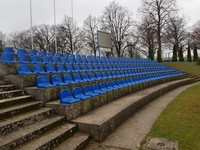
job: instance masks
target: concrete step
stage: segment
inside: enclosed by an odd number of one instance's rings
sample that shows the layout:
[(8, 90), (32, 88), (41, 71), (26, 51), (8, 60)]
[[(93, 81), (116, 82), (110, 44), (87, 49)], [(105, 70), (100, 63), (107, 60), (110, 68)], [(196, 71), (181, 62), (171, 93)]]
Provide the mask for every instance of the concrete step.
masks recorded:
[(87, 134), (79, 132), (76, 133), (70, 138), (65, 141), (53, 149), (56, 150), (67, 150), (65, 149), (70, 150), (81, 150), (85, 149), (85, 147), (89, 144), (90, 138), (91, 137)]
[(19, 114), (27, 112), (33, 110), (40, 108), (41, 108), (41, 107), (43, 104), (43, 102), (39, 101), (32, 101), (34, 102), (29, 102), (24, 104), (16, 105), (8, 108), (0, 109), (0, 120), (6, 119), (10, 117), (12, 117)]
[(21, 96), (10, 98), (8, 98), (0, 100), (0, 109), (14, 105), (25, 103), (31, 101), (32, 101), (32, 96), (30, 95), (23, 95), (25, 96)]
[(10, 84), (8, 83), (10, 83), (8, 79), (2, 79), (4, 80), (0, 80), (0, 85)]
[(0, 99), (7, 98), (16, 97), (14, 96), (19, 96), (23, 95), (23, 91), (21, 90), (10, 90), (12, 91), (8, 91), (0, 92)]
[(28, 125), (33, 124), (39, 121), (46, 119), (48, 117), (53, 115), (54, 111), (52, 108), (43, 108), (36, 110), (27, 112), (23, 114), (21, 114), (17, 116), (13, 117), (3, 121), (2, 119), (0, 122), (0, 136), (7, 134), (13, 131), (17, 130), (22, 127)]
[(0, 91), (3, 91), (1, 92), (5, 91), (16, 90), (16, 86), (11, 84), (7, 84), (9, 85), (0, 85)]
[(183, 79), (166, 83), (148, 88), (144, 90), (128, 95), (117, 100), (109, 103), (94, 110), (71, 121), (77, 124), (81, 132), (87, 133), (93, 137), (95, 141), (102, 141), (120, 125), (129, 118), (132, 114), (136, 112), (141, 108), (156, 98), (180, 86), (194, 82), (194, 79)]
[(65, 119), (65, 117), (61, 116), (54, 116), (52, 117), (51, 117), (33, 124), (31, 125), (25, 126), (25, 127), (20, 129), (16, 131), (1, 137), (0, 138), (0, 149), (13, 149), (20, 145), (33, 139), (36, 138), (41, 135), (47, 132), (55, 127), (56, 127), (64, 123)]
[(67, 123), (63, 125), (62, 125), (51, 131), (50, 131), (44, 135), (41, 136), (17, 148), (17, 150), (29, 150), (44, 149), (48, 149), (48, 150), (52, 149), (58, 145), (60, 143), (66, 139), (70, 138), (77, 130), (78, 129), (77, 126), (72, 124)]

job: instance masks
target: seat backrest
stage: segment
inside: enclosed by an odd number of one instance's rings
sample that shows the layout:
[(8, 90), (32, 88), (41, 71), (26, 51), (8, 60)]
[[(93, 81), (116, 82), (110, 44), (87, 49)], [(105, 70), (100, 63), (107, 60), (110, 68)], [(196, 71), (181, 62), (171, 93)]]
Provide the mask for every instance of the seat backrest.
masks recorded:
[(66, 82), (73, 81), (72, 76), (69, 74), (65, 74), (64, 77), (64, 81)]
[(107, 81), (106, 84), (107, 88), (112, 87), (112, 85), (110, 81)]
[(4, 63), (14, 62), (14, 58), (13, 54), (7, 53), (3, 53), (2, 55), (1, 62)]
[(26, 64), (20, 64), (18, 67), (18, 74), (30, 73), (31, 71), (30, 66)]
[(56, 57), (62, 57), (62, 54), (59, 52), (57, 52), (56, 55)]
[(100, 88), (101, 89), (102, 89), (106, 88), (106, 84), (103, 82), (102, 82), (99, 84)]
[(55, 68), (56, 67), (52, 64), (48, 64), (47, 66), (46, 64), (46, 70), (49, 71), (56, 71)]
[(33, 66), (34, 72), (44, 72), (44, 67), (40, 64), (34, 64), (34, 68)]
[(35, 55), (31, 57), (31, 62), (35, 63), (34, 62), (40, 63), (41, 61), (39, 56)]
[(65, 71), (65, 66), (63, 65), (57, 65), (57, 71)]
[(95, 79), (96, 78), (94, 73), (90, 73), (89, 75), (90, 79)]
[(96, 72), (96, 77), (98, 78), (102, 78), (101, 72)]
[(80, 65), (74, 65), (74, 69), (75, 71), (80, 70)]
[(65, 57), (61, 57), (60, 60), (61, 63), (67, 63), (67, 59)]
[(39, 86), (43, 84), (49, 84), (50, 82), (48, 76), (38, 76), (37, 79), (37, 86)]
[(91, 86), (87, 85), (85, 85), (83, 89), (83, 90), (85, 94), (92, 91)]
[(63, 56), (63, 57), (68, 58), (69, 56), (69, 54), (65, 53)]
[(17, 54), (19, 54), (26, 55), (27, 53), (25, 49), (19, 48), (17, 50)]
[(45, 63), (51, 63), (50, 58), (51, 57), (45, 56), (42, 57), (42, 62)]
[(88, 70), (86, 66), (87, 65), (81, 65), (81, 69), (84, 70), (88, 71), (86, 70)]
[(74, 69), (72, 65), (69, 64), (67, 65), (66, 66), (67, 71), (74, 71)]
[(38, 55), (41, 56), (46, 56), (46, 51), (40, 50), (42, 51), (39, 51)]
[(37, 54), (36, 50), (28, 50), (28, 54), (31, 55), (37, 55)]
[(64, 89), (60, 91), (60, 99), (62, 100), (68, 97), (72, 97), (72, 94), (70, 90), (68, 89)]
[(75, 97), (80, 94), (83, 94), (82, 88), (80, 87), (75, 87), (73, 90), (74, 97)]
[(80, 81), (81, 79), (80, 74), (73, 74), (73, 77), (74, 81)]
[(52, 83), (63, 83), (62, 77), (59, 75), (53, 75), (52, 78)]
[(29, 60), (28, 55), (24, 55), (18, 54), (18, 62), (29, 62)]
[(89, 79), (88, 75), (85, 73), (84, 73), (81, 75), (83, 80), (85, 79)]
[(54, 52), (48, 52), (47, 56), (52, 57), (55, 55)]
[(92, 84), (92, 90), (94, 91), (99, 90), (99, 85), (97, 84)]
[(52, 62), (54, 63), (58, 63), (59, 61), (58, 57), (54, 56), (52, 58)]
[(4, 47), (3, 49), (3, 53), (14, 54), (15, 53), (13, 48), (11, 47)]

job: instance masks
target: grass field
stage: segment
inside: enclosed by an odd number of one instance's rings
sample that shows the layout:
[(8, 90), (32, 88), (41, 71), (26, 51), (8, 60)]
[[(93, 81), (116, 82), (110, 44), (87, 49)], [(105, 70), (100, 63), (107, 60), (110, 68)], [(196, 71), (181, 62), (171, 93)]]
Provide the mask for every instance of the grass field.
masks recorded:
[[(161, 114), (160, 116), (154, 124), (150, 132), (150, 136), (157, 137), (161, 137), (166, 138), (172, 140), (177, 140), (179, 143), (179, 149), (182, 150), (200, 150), (200, 85), (196, 85), (188, 89), (182, 93), (177, 97), (175, 99)], [(189, 67), (188, 70), (192, 70)]]
[(168, 63), (163, 63), (165, 64), (169, 67), (172, 67), (178, 70), (188, 73), (192, 74), (196, 76), (200, 77), (200, 65), (195, 64), (197, 63), (187, 62), (166, 62)]

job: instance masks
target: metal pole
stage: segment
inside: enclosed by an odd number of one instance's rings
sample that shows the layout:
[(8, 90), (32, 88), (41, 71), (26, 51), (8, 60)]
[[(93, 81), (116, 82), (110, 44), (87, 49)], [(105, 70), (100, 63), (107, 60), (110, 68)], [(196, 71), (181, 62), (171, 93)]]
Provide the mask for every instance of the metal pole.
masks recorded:
[[(72, 20), (71, 25), (73, 30), (73, 0), (71, 0), (71, 14)], [(71, 33), (71, 38), (72, 38), (71, 40), (72, 44), (72, 48), (71, 46), (72, 50), (72, 55), (73, 53), (73, 35)]]
[(57, 49), (58, 51), (57, 46), (57, 33), (56, 20), (56, 7), (55, 0), (53, 0), (54, 6), (54, 30), (55, 34), (54, 32), (55, 36), (55, 48), (57, 54)]
[(31, 29), (31, 44), (33, 50), (33, 28), (32, 15), (32, 0), (30, 0), (30, 15)]

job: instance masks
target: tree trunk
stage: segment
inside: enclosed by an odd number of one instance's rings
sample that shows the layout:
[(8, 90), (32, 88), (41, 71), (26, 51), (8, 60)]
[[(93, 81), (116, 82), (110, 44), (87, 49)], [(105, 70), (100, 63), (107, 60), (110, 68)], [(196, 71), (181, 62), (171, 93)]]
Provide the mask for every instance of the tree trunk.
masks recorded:
[(195, 44), (194, 49), (194, 53), (193, 60), (195, 63), (198, 59), (198, 56), (197, 47)]
[(177, 62), (177, 44), (174, 44), (173, 49), (172, 63), (173, 62)]
[(161, 37), (160, 33), (161, 35), (160, 30), (158, 27), (158, 36), (157, 34), (158, 38), (158, 47), (157, 56), (157, 60), (158, 62), (162, 62), (162, 55), (161, 57), (162, 53), (162, 46), (161, 41)]
[(191, 52), (190, 45), (188, 45), (187, 52), (187, 60), (188, 62), (192, 62)]
[(149, 47), (149, 58), (152, 60), (154, 60), (154, 51), (152, 47)]
[(181, 46), (179, 50), (179, 62), (184, 62), (183, 51), (183, 46)]

